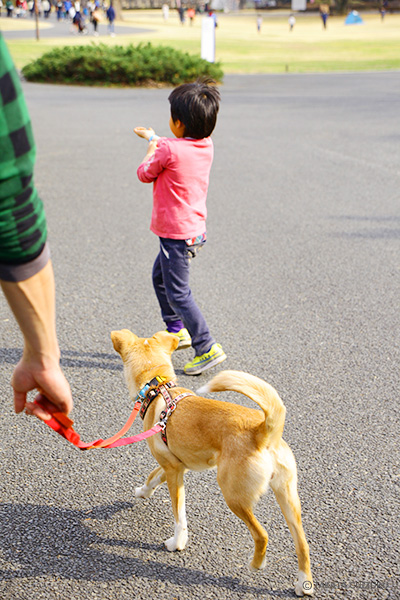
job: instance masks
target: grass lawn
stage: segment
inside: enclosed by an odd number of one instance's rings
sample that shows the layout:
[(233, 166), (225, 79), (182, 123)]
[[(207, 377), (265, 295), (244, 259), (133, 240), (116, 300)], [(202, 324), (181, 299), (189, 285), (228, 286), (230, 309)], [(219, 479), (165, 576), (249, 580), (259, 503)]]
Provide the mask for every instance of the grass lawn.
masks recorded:
[[(327, 29), (323, 30), (319, 14), (299, 15), (293, 31), (289, 31), (288, 14), (263, 13), (263, 22), (261, 32), (256, 30), (256, 13), (218, 14), (219, 25), (216, 31), (216, 58), (220, 62), (225, 73), (249, 73), (316, 72), (400, 69), (400, 15), (387, 15), (382, 23), (379, 13), (363, 15), (364, 25), (344, 26), (344, 17), (329, 17)], [(8, 45), (18, 68), (55, 46), (93, 43), (122, 44), (145, 42), (149, 41), (155, 45), (166, 45), (195, 54), (200, 54), (201, 33), (201, 17), (196, 18), (193, 26), (181, 26), (176, 12), (171, 10), (169, 20), (164, 24), (160, 10), (150, 11), (125, 11), (123, 25), (153, 30), (142, 34), (122, 35), (111, 38), (105, 35), (95, 39), (89, 35), (84, 37), (71, 34), (69, 38), (30, 40), (9, 40)], [(34, 22), (1, 18), (0, 28), (22, 27), (34, 29)]]

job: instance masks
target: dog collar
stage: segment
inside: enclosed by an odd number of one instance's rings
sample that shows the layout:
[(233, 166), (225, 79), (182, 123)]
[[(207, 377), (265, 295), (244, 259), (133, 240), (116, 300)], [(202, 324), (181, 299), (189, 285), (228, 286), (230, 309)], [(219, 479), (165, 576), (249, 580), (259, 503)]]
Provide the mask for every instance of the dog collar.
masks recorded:
[(159, 376), (157, 376), (149, 382), (145, 384), (138, 393), (136, 397), (135, 402), (139, 401), (141, 404), (140, 412), (140, 416), (143, 421), (148, 408), (153, 400), (161, 393), (163, 393), (163, 389), (168, 388), (176, 387), (176, 383), (173, 381), (167, 381), (167, 378)]
[(156, 376), (149, 382), (144, 385), (138, 393), (135, 399), (135, 402), (138, 401), (142, 402), (145, 398), (148, 392), (151, 387), (158, 387), (158, 385), (164, 383), (165, 380), (166, 382), (166, 377)]

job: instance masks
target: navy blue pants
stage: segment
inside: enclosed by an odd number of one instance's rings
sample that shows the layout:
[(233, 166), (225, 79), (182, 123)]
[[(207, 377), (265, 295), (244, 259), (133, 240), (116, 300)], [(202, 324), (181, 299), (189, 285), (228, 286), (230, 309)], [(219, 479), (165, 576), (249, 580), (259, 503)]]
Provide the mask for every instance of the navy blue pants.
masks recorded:
[(177, 240), (160, 238), (160, 251), (154, 263), (152, 275), (154, 288), (161, 310), (162, 319), (170, 329), (174, 322), (181, 321), (190, 333), (192, 340), (192, 345), (197, 356), (209, 351), (215, 340), (211, 336), (206, 322), (192, 295), (189, 285), (189, 274), (190, 258), (195, 256), (196, 252), (202, 244), (195, 246), (188, 246), (184, 240)]

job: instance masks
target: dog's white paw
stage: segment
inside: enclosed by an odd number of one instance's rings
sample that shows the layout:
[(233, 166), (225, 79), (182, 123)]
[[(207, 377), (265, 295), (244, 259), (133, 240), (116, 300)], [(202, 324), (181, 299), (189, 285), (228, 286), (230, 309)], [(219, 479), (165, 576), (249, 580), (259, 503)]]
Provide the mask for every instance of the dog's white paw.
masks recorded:
[(255, 572), (255, 573), (261, 570), (265, 569), (266, 565), (266, 558), (265, 556), (260, 566), (257, 567), (253, 565), (253, 560), (251, 560), (248, 566), (248, 567), (251, 572)]
[(145, 485), (144, 486), (135, 488), (135, 497), (138, 498), (149, 498), (152, 494), (152, 490), (150, 489)]
[(184, 550), (187, 544), (188, 536), (187, 530), (182, 530), (179, 534), (172, 537), (165, 541), (164, 543), (168, 551), (172, 552), (178, 550)]
[(304, 572), (300, 571), (298, 575), (298, 580), (295, 585), (295, 593), (298, 597), (307, 596), (312, 596), (314, 592), (314, 588), (313, 583), (311, 577), (306, 575)]
[(171, 552), (172, 552), (178, 549), (177, 546), (176, 542), (175, 537), (174, 537), (167, 539), (164, 543), (167, 550)]

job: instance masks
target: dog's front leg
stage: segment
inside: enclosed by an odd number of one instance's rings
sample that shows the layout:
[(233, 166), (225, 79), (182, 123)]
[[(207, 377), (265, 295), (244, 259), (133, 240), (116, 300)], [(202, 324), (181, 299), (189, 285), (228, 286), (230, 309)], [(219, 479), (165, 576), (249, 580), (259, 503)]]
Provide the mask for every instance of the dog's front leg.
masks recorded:
[(179, 465), (174, 466), (166, 469), (166, 478), (171, 500), (175, 521), (175, 529), (174, 536), (165, 541), (165, 546), (169, 551), (182, 550), (185, 548), (188, 539), (187, 524), (185, 508), (185, 496), (184, 483), (183, 479), (185, 468)]
[(156, 488), (166, 481), (166, 477), (164, 469), (161, 467), (156, 467), (150, 474), (145, 484), (141, 487), (135, 488), (135, 497), (140, 498), (147, 498), (151, 497), (154, 492)]

